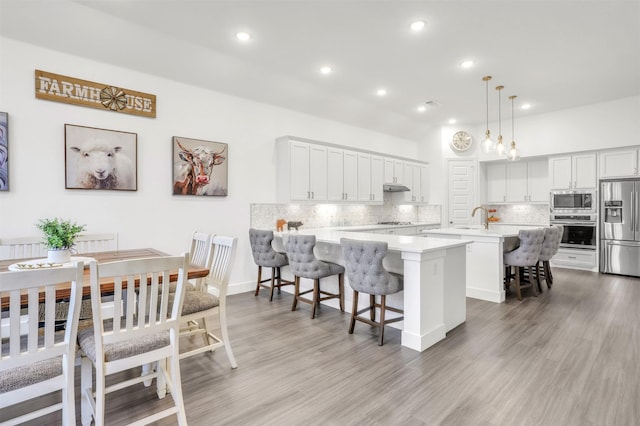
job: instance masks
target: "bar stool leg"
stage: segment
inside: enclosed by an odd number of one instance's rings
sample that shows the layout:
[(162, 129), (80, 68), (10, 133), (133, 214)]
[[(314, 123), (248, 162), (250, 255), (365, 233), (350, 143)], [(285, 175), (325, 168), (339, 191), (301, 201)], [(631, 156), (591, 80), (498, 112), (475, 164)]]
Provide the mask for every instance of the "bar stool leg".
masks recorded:
[(379, 341), (378, 345), (381, 346), (383, 345), (384, 331), (385, 321), (386, 299), (386, 295), (381, 295), (380, 312), (379, 333)]
[(262, 267), (260, 266), (258, 266), (258, 270), (257, 283), (256, 290), (254, 295), (257, 296), (258, 296), (260, 288), (261, 279), (262, 273)]
[(348, 332), (349, 334), (353, 334), (354, 330), (355, 322), (355, 318), (357, 313), (358, 307), (358, 298), (359, 294), (357, 291), (353, 290), (353, 300), (351, 316), (349, 329)]
[(344, 312), (344, 273), (343, 275), (342, 273), (338, 275), (339, 289), (339, 300), (340, 308), (341, 312)]
[(516, 289), (516, 295), (518, 299), (518, 300), (522, 300), (521, 290), (520, 285), (520, 267), (516, 265), (515, 270), (515, 280), (514, 285)]
[(374, 295), (370, 295), (370, 317), (371, 321), (375, 321), (375, 316), (376, 318), (375, 311), (375, 297)]
[(292, 311), (295, 311), (297, 307), (297, 303), (299, 296), (300, 291), (299, 287), (300, 283), (300, 277), (298, 276), (294, 276), (294, 289), (295, 287), (294, 293), (294, 297), (292, 307)]
[(312, 306), (311, 319), (315, 319), (316, 308), (320, 301), (319, 283), (320, 279), (314, 279), (313, 297), (312, 302)]

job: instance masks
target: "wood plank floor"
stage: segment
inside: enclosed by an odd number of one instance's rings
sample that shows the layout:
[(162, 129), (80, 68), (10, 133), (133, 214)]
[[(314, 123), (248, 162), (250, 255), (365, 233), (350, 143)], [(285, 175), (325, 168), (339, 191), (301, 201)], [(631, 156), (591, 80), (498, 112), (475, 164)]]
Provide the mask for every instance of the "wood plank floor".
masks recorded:
[[(348, 315), (327, 307), (321, 308), (315, 320), (309, 319), (310, 306), (302, 304), (296, 313), (290, 311), (292, 295), (281, 293), (270, 304), (266, 290), (258, 297), (246, 293), (229, 297), (230, 333), (239, 368), (231, 370), (224, 351), (195, 356), (182, 362), (182, 376), (188, 421), (192, 425), (571, 425), (640, 425), (640, 279), (554, 268), (555, 286), (537, 298), (527, 295), (521, 303), (510, 294), (505, 305), (467, 299), (467, 322), (449, 333), (447, 338), (421, 354), (400, 346), (400, 331), (387, 327), (384, 347), (377, 347), (375, 330), (358, 322), (354, 335), (347, 335)], [(153, 389), (137, 387), (114, 394), (107, 399), (107, 424), (118, 425), (166, 405), (166, 401), (158, 401)], [(59, 424), (59, 414), (33, 424)], [(171, 418), (157, 424), (176, 424)]]

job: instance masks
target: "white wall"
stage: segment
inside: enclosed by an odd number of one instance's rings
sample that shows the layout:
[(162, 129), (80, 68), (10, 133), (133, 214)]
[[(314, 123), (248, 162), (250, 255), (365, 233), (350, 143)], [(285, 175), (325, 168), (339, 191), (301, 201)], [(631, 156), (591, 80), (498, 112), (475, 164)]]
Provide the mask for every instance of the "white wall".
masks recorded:
[[(521, 117), (516, 116), (514, 122), (516, 142), (523, 158), (611, 148), (636, 145), (640, 145), (640, 95), (631, 97), (544, 114)], [(441, 142), (444, 157), (466, 159), (476, 156), (480, 161), (493, 160), (493, 156), (482, 153), (479, 148), (480, 144), (484, 139), (485, 124), (462, 129), (470, 132), (474, 138), (474, 147), (465, 153), (454, 153), (448, 145), (451, 135), (461, 128), (452, 126), (443, 127)], [(510, 146), (511, 139), (511, 120), (510, 116), (502, 121), (503, 141)], [(492, 139), (496, 140), (498, 133), (498, 122), (489, 122)]]
[[(287, 134), (417, 159), (418, 146), (414, 142), (223, 94), (128, 70), (125, 64), (104, 64), (0, 37), (0, 111), (9, 112), (10, 192), (0, 192), (0, 237), (38, 235), (35, 225), (39, 218), (58, 216), (71, 219), (87, 225), (88, 232), (119, 232), (120, 248), (154, 247), (169, 253), (179, 253), (186, 249), (192, 231), (196, 229), (239, 237), (239, 252), (231, 280), (232, 286), (253, 282), (256, 272), (250, 253), (248, 241), (250, 203), (275, 203), (275, 138)], [(138, 188), (137, 192), (66, 190), (64, 178), (64, 123), (138, 133)], [(157, 95), (157, 118), (151, 119), (36, 99), (34, 85), (34, 69), (51, 72)], [(229, 143), (229, 195), (225, 197), (181, 197), (172, 195), (172, 135)]]

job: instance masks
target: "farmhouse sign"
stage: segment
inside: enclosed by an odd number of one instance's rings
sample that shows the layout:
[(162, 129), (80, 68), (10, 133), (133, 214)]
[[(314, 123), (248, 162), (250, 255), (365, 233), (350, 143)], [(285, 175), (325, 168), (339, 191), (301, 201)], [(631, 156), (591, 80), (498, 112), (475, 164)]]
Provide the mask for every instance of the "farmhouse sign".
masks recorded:
[(36, 98), (118, 112), (156, 118), (156, 96), (131, 90), (61, 75), (38, 70), (35, 70), (35, 90)]

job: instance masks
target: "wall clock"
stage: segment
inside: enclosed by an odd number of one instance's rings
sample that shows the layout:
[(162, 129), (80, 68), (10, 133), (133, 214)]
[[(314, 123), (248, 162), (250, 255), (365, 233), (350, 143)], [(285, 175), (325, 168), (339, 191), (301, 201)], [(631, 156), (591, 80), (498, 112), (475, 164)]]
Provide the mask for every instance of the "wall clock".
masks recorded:
[(453, 150), (462, 152), (467, 150), (471, 147), (472, 143), (472, 138), (470, 134), (465, 131), (457, 131), (452, 137), (450, 141), (450, 145)]

